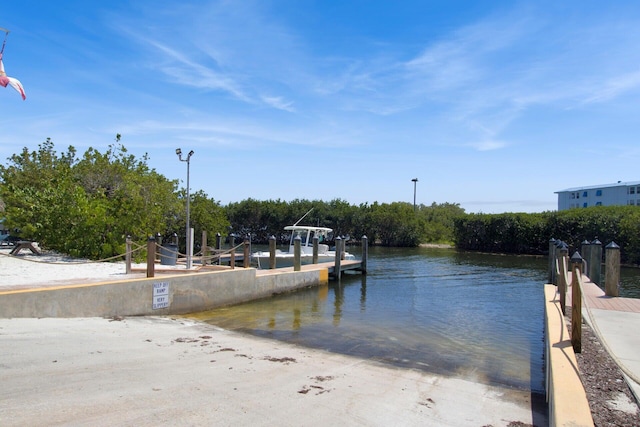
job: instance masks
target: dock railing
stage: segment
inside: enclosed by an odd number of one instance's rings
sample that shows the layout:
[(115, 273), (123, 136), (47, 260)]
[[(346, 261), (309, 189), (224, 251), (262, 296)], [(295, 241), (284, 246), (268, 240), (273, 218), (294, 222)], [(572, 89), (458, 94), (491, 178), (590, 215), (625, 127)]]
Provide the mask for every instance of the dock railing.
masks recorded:
[[(580, 377), (575, 354), (582, 352), (582, 327), (583, 307), (594, 331), (607, 351), (612, 354), (602, 337), (588, 304), (583, 304), (584, 291), (583, 286), (585, 280), (598, 284), (583, 272), (588, 272), (600, 280), (601, 276), (602, 257), (601, 244), (596, 238), (593, 242), (584, 241), (580, 249), (587, 255), (583, 257), (577, 250), (568, 260), (568, 246), (561, 241), (552, 239), (550, 243), (549, 260), (550, 269), (549, 276), (555, 282), (545, 285), (545, 336), (546, 386), (550, 425), (593, 425), (593, 421)], [(619, 293), (620, 267), (620, 247), (612, 241), (605, 249), (605, 276), (604, 280), (605, 296), (617, 297)], [(565, 320), (566, 310), (566, 296), (571, 286), (571, 334), (568, 334)], [(618, 365), (625, 374), (635, 381), (634, 375), (618, 363)]]

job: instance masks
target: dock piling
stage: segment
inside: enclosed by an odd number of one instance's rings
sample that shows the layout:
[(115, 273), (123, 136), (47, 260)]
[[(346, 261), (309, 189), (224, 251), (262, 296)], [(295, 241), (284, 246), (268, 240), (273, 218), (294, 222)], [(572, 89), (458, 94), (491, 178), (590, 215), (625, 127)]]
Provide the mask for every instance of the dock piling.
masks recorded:
[(146, 273), (148, 278), (153, 278), (155, 275), (155, 264), (156, 250), (157, 252), (156, 245), (156, 241), (154, 236), (149, 236), (147, 243), (147, 269)]
[(571, 257), (572, 273), (572, 305), (571, 328), (571, 342), (575, 353), (581, 353), (582, 309), (582, 295), (580, 283), (582, 272), (582, 265), (583, 259), (577, 250)]
[(248, 268), (250, 265), (250, 239), (246, 237), (243, 243), (243, 268)]
[(269, 269), (275, 269), (276, 267), (276, 255), (275, 257), (276, 249), (276, 239), (274, 235), (269, 236)]
[(368, 239), (366, 235), (363, 235), (361, 240), (362, 244), (362, 255), (361, 266), (361, 270), (363, 274), (366, 274), (367, 270), (368, 250)]
[(620, 262), (620, 247), (613, 241), (605, 247), (605, 296), (619, 297)]
[(294, 271), (301, 271), (301, 240), (300, 236), (296, 236), (294, 239)]
[(313, 265), (318, 263), (319, 243), (319, 239), (317, 235), (314, 235), (312, 242), (313, 242), (313, 250), (312, 261)]
[(340, 237), (336, 237), (335, 242), (335, 261), (334, 276), (339, 280), (340, 280), (341, 274), (341, 270), (342, 250), (343, 246), (342, 244), (342, 240)]
[(590, 244), (590, 252), (588, 260), (589, 269), (587, 274), (591, 281), (596, 284), (601, 285), (602, 256), (602, 244), (596, 237)]
[(568, 285), (567, 281), (568, 257), (568, 248), (564, 243), (560, 248), (556, 250), (558, 267), (557, 275), (556, 279), (558, 287), (558, 291), (560, 296), (560, 305), (563, 315), (566, 313), (566, 296)]

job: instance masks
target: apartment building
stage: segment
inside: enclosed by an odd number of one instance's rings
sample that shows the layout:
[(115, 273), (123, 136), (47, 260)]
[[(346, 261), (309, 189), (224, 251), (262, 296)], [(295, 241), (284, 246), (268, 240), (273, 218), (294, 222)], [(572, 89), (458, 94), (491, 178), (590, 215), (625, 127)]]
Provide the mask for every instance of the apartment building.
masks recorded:
[(555, 192), (558, 196), (558, 210), (565, 210), (575, 208), (579, 208), (597, 206), (630, 205), (640, 206), (640, 181), (623, 182), (619, 181), (617, 183), (582, 187), (571, 188)]

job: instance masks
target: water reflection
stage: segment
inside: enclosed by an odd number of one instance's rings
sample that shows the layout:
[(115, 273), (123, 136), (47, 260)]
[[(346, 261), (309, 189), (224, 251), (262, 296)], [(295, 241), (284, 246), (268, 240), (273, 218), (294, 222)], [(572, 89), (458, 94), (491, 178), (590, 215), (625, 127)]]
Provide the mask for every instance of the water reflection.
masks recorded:
[(450, 250), (398, 249), (370, 248), (369, 275), (344, 276), (341, 282), (258, 301), (199, 314), (199, 318), (221, 327), (307, 346), (412, 368), (538, 391), (543, 389), (543, 285), (546, 278), (546, 260), (460, 253)]

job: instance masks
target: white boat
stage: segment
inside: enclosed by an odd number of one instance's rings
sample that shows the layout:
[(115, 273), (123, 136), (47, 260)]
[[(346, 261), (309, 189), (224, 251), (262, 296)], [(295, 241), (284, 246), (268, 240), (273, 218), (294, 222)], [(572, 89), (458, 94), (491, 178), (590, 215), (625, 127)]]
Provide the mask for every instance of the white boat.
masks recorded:
[[(313, 226), (294, 225), (287, 226), (283, 229), (291, 232), (289, 248), (287, 252), (277, 249), (275, 253), (276, 263), (276, 268), (293, 266), (294, 260), (294, 239), (299, 236), (301, 240), (301, 265), (313, 263), (313, 240), (316, 235), (319, 241), (318, 248), (318, 263), (327, 262), (335, 262), (335, 250), (330, 250), (329, 246), (322, 242), (326, 241), (328, 234), (332, 232), (332, 228)], [(258, 268), (269, 268), (270, 255), (270, 251), (259, 251), (252, 254), (253, 261), (257, 263)], [(348, 260), (354, 260), (355, 256), (345, 251), (343, 259)]]

